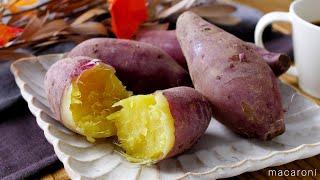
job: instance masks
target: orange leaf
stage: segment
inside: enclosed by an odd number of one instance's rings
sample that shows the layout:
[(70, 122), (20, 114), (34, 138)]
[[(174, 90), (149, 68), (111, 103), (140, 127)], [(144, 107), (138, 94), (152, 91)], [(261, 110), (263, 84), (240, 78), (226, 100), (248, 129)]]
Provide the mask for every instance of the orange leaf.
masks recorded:
[(16, 37), (23, 31), (23, 29), (7, 26), (3, 24), (0, 24), (0, 46), (4, 46), (7, 42)]
[(17, 6), (30, 6), (35, 4), (38, 3), (38, 0), (22, 0), (18, 1), (14, 4)]
[(12, 13), (16, 13), (20, 11), (22, 7), (23, 8), (29, 6), (30, 6), (34, 5), (38, 3), (38, 0), (10, 0), (9, 2), (10, 6), (9, 9)]
[(109, 0), (109, 9), (111, 13), (112, 19), (112, 30), (118, 38), (123, 38), (128, 39), (132, 37), (136, 32), (141, 24), (145, 21), (146, 21), (148, 17), (147, 12), (146, 1), (144, 0)]

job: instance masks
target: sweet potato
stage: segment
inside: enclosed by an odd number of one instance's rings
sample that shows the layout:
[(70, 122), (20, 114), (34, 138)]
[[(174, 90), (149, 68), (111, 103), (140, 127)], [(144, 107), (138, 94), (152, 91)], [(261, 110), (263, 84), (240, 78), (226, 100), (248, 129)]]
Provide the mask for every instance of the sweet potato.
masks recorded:
[(112, 107), (113, 104), (121, 99), (129, 97), (132, 92), (127, 91), (120, 81), (115, 75), (115, 70), (110, 66), (105, 64), (98, 60), (87, 57), (76, 57), (74, 58), (67, 58), (59, 61), (52, 65), (46, 74), (44, 84), (48, 100), (57, 119), (61, 121), (65, 126), (74, 131), (87, 137), (91, 142), (95, 138), (102, 138), (112, 136), (116, 134), (116, 130), (113, 123), (105, 120), (105, 117), (118, 109)]
[(68, 57), (84, 56), (88, 56), (92, 58), (101, 59), (101, 61), (115, 68), (117, 77), (122, 81), (125, 86), (136, 94), (147, 93), (151, 93), (157, 90), (184, 85), (189, 86), (191, 85), (191, 81), (187, 71), (185, 70), (178, 64), (165, 52), (158, 48), (146, 43), (129, 40), (125, 40), (105, 38), (94, 38), (81, 43), (72, 50), (68, 55)]
[[(177, 39), (175, 30), (168, 31), (164, 30), (151, 30), (149, 31), (142, 31), (136, 35), (136, 40), (148, 43), (158, 47), (166, 52), (183, 67), (188, 70), (186, 60), (183, 54), (179, 43)], [(263, 48), (261, 48), (252, 43), (247, 43), (248, 47), (253, 50), (251, 51), (256, 51), (262, 58), (270, 67), (273, 71), (276, 76), (279, 76), (286, 72), (291, 66), (291, 61), (290, 57), (284, 54), (270, 52)]]
[(258, 138), (264, 140), (270, 139), (284, 132), (285, 129), (283, 112), (280, 92), (275, 75), (257, 52), (252, 50), (245, 42), (215, 26), (207, 22), (197, 15), (191, 12), (185, 12), (178, 18), (177, 25), (177, 37), (187, 61), (191, 78), (194, 84), (195, 89), (207, 97), (211, 103), (214, 117), (221, 122), (237, 133), (245, 137)]
[(132, 96), (131, 92), (127, 91), (120, 81), (115, 75), (115, 70), (110, 66), (96, 59), (78, 56), (73, 58), (67, 58), (59, 61), (50, 67), (46, 75), (44, 84), (48, 99), (57, 119), (61, 121), (65, 126), (73, 131), (86, 136), (89, 141), (94, 141), (95, 138), (103, 138), (117, 135), (121, 146), (125, 150), (126, 156), (130, 161), (142, 163), (152, 163), (178, 154), (190, 148), (200, 137), (205, 131), (210, 121), (212, 114), (209, 101), (202, 95), (192, 88), (186, 87), (178, 87), (155, 92), (154, 94)]
[(247, 45), (253, 49), (253, 51), (257, 52), (262, 58), (269, 66), (277, 77), (281, 75), (287, 71), (290, 67), (292, 63), (292, 62), (289, 56), (284, 54), (278, 53), (274, 53), (267, 50), (263, 48), (259, 47), (252, 43), (247, 43)]
[(158, 91), (152, 94), (132, 96), (115, 103), (113, 107), (121, 106), (122, 109), (108, 116), (109, 120), (114, 122), (116, 126), (119, 143), (123, 149), (126, 157), (129, 161), (141, 163), (151, 163), (177, 155), (188, 149), (203, 135), (209, 124), (212, 114), (209, 101), (202, 95), (192, 88), (186, 87), (177, 87), (161, 91)]
[(177, 63), (186, 69), (187, 69), (187, 64), (184, 56), (182, 52), (181, 48), (177, 39), (175, 30), (168, 31), (166, 30), (151, 30), (147, 31), (143, 31), (139, 32), (136, 36), (136, 40), (142, 42), (148, 43), (160, 48), (170, 55)]

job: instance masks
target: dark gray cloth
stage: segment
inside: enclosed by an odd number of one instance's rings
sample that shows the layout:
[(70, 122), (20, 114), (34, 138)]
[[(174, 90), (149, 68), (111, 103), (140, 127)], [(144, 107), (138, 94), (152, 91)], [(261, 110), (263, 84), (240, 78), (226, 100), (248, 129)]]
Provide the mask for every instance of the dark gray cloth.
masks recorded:
[[(57, 167), (58, 159), (54, 153), (53, 148), (46, 140), (42, 131), (38, 126), (35, 118), (30, 112), (28, 108), (27, 103), (23, 100), (19, 90), (10, 71), (11, 62), (6, 61), (6, 62), (0, 60), (0, 137), (0, 179), (21, 179), (38, 173), (45, 168), (49, 166)], [(73, 43), (64, 43), (49, 48), (44, 51), (35, 52), (36, 55), (69, 51), (74, 45)]]
[[(35, 176), (33, 175), (46, 168), (55, 165), (59, 162), (53, 150), (53, 147), (46, 141), (42, 130), (37, 126), (36, 121), (28, 109), (27, 105), (21, 97), (19, 90), (15, 84), (13, 76), (9, 71), (10, 62), (2, 62), (0, 65), (0, 146), (0, 179), (20, 179), (32, 176), (32, 180)], [(239, 26), (229, 27), (222, 27), (225, 29), (243, 39), (249, 41), (253, 41), (253, 35), (255, 24), (261, 15), (262, 14), (254, 10), (242, 6), (238, 14), (242, 17), (243, 21)], [(279, 52), (292, 52), (291, 38), (286, 36), (282, 36), (272, 33), (269, 28), (265, 34), (265, 39), (268, 40), (267, 48)], [(63, 43), (35, 53), (37, 55), (42, 54), (66, 52), (70, 50), (74, 45), (71, 43)]]
[(40, 128), (37, 125), (35, 119), (29, 111), (26, 104), (22, 99), (19, 90), (14, 81), (13, 74), (12, 76), (9, 69), (10, 65), (10, 62), (2, 62), (0, 65), (0, 118), (1, 116), (0, 125), (0, 179), (15, 179), (29, 176), (35, 173), (41, 168), (51, 164), (57, 162), (57, 158), (54, 154), (52, 146), (47, 143)]
[(35, 119), (29, 111), (25, 102), (21, 99), (19, 99), (4, 111), (0, 113), (1, 120), (0, 123), (0, 179), (16, 179), (24, 177), (27, 177), (36, 173), (43, 168), (59, 161), (58, 160), (51, 145), (45, 140), (42, 130), (37, 125)]
[(19, 90), (16, 86), (15, 82), (13, 81), (13, 77), (10, 72), (9, 70), (10, 68), (10, 62), (4, 62), (0, 63), (0, 83), (1, 81), (0, 88), (1, 88), (0, 95), (0, 112), (1, 112), (7, 108), (8, 107), (9, 107), (19, 99), (21, 95), (20, 94)]

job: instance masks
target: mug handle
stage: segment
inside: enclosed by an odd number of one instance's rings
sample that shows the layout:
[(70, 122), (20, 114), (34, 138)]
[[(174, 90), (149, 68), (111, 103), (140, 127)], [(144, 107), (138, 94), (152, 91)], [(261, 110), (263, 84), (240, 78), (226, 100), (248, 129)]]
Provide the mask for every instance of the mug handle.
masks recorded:
[[(256, 26), (255, 31), (255, 44), (260, 47), (264, 47), (262, 36), (265, 28), (274, 22), (281, 21), (290, 22), (291, 24), (291, 19), (289, 13), (287, 12), (272, 12), (263, 16), (259, 21)], [(288, 74), (296, 76), (298, 75), (296, 67), (291, 66), (287, 72), (287, 74)]]

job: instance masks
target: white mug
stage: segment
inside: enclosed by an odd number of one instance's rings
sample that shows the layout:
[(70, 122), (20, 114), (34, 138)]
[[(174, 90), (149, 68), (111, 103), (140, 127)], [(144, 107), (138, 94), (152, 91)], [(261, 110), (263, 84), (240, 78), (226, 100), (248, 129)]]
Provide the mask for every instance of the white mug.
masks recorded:
[(272, 12), (267, 14), (260, 19), (256, 27), (255, 32), (255, 42), (257, 46), (263, 47), (263, 42), (262, 38), (263, 30), (270, 24), (276, 21), (284, 21), (292, 23), (293, 35), (292, 33), (293, 41), (294, 52), (295, 62), (295, 67), (291, 67), (288, 72), (297, 76), (298, 76), (300, 88), (307, 93), (315, 97), (320, 98), (320, 27), (313, 24), (310, 22), (320, 21), (320, 0), (295, 0), (290, 6), (289, 12)]

